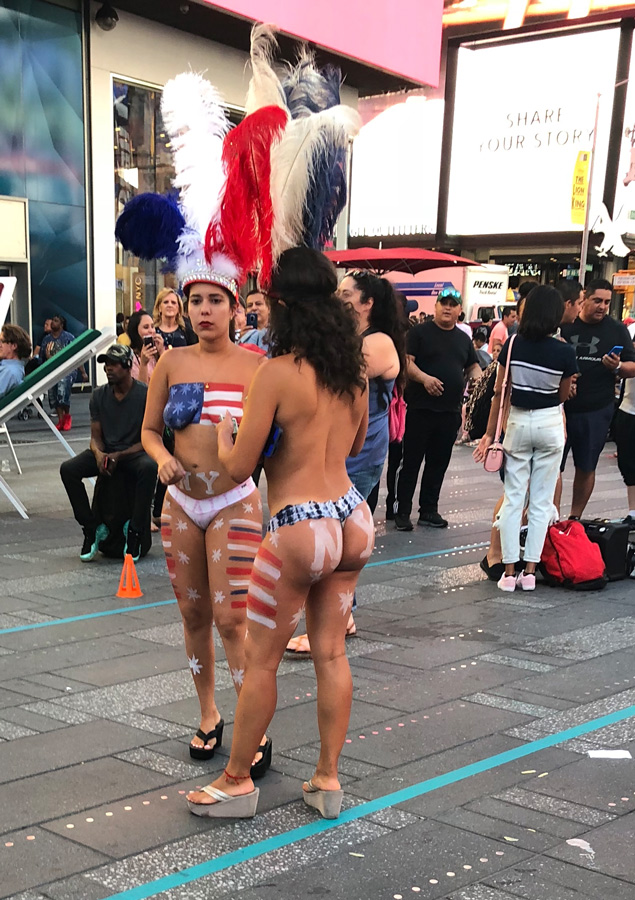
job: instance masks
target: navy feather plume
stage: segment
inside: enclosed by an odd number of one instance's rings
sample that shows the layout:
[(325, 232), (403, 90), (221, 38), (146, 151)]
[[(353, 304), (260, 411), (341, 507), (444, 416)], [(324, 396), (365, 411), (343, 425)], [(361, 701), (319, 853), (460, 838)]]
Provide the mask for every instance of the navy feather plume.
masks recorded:
[(304, 228), (303, 242), (308, 246), (321, 251), (331, 241), (336, 221), (346, 202), (347, 195), (346, 174), (347, 152), (346, 147), (332, 144), (325, 144), (321, 151), (320, 158), (315, 160), (314, 167), (305, 203)]
[(306, 52), (301, 55), (297, 64), (282, 81), (282, 85), (287, 101), (288, 108), (293, 119), (299, 118), (328, 109), (339, 104), (340, 98), (341, 70), (329, 64), (320, 70), (316, 68), (313, 55)]
[(178, 249), (178, 239), (185, 225), (185, 220), (178, 206), (175, 193), (167, 196), (151, 193), (142, 193), (131, 199), (125, 206), (116, 223), (115, 236), (128, 251), (143, 259), (167, 259), (169, 269), (174, 266)]

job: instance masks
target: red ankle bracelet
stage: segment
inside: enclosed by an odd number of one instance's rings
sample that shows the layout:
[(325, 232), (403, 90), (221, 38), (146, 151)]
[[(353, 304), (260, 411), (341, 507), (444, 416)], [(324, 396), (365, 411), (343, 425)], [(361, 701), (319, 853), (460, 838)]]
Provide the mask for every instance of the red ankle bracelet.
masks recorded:
[(236, 783), (237, 785), (241, 781), (249, 779), (251, 777), (250, 775), (242, 776), (236, 776), (232, 775), (228, 772), (226, 768), (224, 770), (224, 774), (227, 779)]

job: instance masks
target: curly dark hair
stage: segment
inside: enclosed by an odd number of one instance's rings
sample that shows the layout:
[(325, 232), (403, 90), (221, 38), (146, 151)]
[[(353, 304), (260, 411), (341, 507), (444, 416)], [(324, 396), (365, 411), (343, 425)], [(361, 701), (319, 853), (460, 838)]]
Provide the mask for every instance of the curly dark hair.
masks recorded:
[(365, 369), (361, 338), (357, 333), (357, 322), (353, 310), (336, 298), (337, 278), (335, 268), (327, 258), (317, 251), (306, 247), (296, 247), (285, 251), (280, 257), (273, 273), (268, 294), (271, 300), (271, 317), (269, 331), (269, 348), (272, 357), (293, 353), (296, 361), (306, 359), (314, 369), (319, 383), (328, 390), (338, 395), (349, 393), (353, 398), (355, 387), (364, 390), (366, 386)]
[(383, 333), (390, 337), (398, 354), (400, 367), (396, 382), (399, 392), (403, 393), (406, 377), (406, 333), (408, 329), (408, 323), (403, 302), (399, 300), (391, 282), (366, 270), (355, 270), (346, 274), (354, 280), (357, 289), (361, 291), (361, 302), (366, 305), (372, 297), (374, 301), (370, 311), (368, 333)]

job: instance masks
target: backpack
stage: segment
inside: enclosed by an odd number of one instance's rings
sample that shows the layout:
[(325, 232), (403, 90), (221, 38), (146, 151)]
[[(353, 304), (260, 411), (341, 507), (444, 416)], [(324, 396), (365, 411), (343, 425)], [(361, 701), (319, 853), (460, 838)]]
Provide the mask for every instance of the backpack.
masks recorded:
[(541, 558), (541, 571), (546, 582), (553, 586), (559, 585), (574, 590), (599, 590), (604, 588), (608, 580), (605, 573), (605, 566), (599, 546), (589, 540), (582, 524), (578, 521), (565, 520), (549, 526)]
[(402, 442), (405, 430), (406, 404), (403, 397), (398, 390), (396, 383), (393, 388), (388, 411), (389, 437), (389, 442)]

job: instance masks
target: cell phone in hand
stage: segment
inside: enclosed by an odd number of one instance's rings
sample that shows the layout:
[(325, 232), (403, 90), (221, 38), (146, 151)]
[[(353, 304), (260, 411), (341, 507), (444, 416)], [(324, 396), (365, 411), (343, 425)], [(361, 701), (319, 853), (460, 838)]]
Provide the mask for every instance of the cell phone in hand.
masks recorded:
[(283, 429), (274, 422), (272, 426), (263, 450), (263, 457), (267, 458), (271, 458), (276, 450), (283, 433)]
[(616, 345), (609, 351), (608, 355), (615, 355), (620, 356), (622, 351), (624, 350), (623, 345)]
[(154, 343), (154, 339), (151, 335), (147, 335), (143, 337), (143, 346), (145, 347), (154, 348), (155, 344)]
[(257, 318), (257, 313), (251, 312), (246, 314), (246, 323), (248, 327), (257, 329), (258, 325)]

